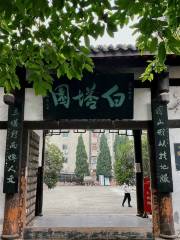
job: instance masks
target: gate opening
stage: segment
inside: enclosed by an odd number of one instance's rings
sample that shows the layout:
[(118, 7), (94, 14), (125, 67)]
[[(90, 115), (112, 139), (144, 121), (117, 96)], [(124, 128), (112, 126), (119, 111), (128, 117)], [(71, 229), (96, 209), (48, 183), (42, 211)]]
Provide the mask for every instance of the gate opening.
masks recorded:
[[(146, 229), (151, 232), (151, 215), (144, 210), (144, 194), (143, 177), (149, 177), (149, 161), (147, 137), (146, 131), (143, 131), (141, 136), (142, 144), (141, 148), (142, 156), (142, 162), (138, 162), (136, 158), (135, 148), (134, 131), (130, 130), (114, 130), (96, 129), (92, 130), (80, 129), (62, 129), (60, 130), (46, 130), (43, 136), (44, 140), (42, 158), (42, 162), (37, 163), (36, 158), (38, 158), (35, 145), (38, 144), (38, 138), (36, 133), (31, 132), (29, 146), (29, 156), (31, 156), (33, 161), (29, 158), (28, 171), (29, 176), (27, 192), (27, 226), (32, 225), (35, 227), (80, 227), (84, 228), (93, 227), (115, 227), (141, 227)], [(123, 203), (125, 192), (130, 193), (131, 201), (127, 198), (124, 204)], [(32, 176), (32, 172), (37, 169), (37, 181)], [(36, 181), (37, 187), (34, 191), (34, 196), (31, 190), (35, 185)], [(138, 177), (141, 173), (141, 179)]]

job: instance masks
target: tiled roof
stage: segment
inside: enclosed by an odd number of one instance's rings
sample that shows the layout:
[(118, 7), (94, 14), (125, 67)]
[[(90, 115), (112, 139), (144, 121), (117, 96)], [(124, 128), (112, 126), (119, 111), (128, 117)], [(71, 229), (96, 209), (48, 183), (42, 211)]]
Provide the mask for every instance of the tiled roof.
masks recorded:
[[(107, 46), (103, 45), (100, 45), (96, 47), (91, 46), (90, 48), (91, 52), (90, 56), (95, 57), (118, 56), (128, 56), (141, 55), (137, 48), (136, 47), (132, 45), (127, 45), (119, 44), (115, 46), (111, 45)], [(149, 53), (145, 53), (145, 55), (152, 55)]]
[(135, 46), (131, 45), (125, 45), (119, 44), (115, 46), (111, 45), (107, 46), (103, 45), (100, 45), (96, 47), (91, 46), (91, 50), (93, 53), (102, 52), (115, 52), (120, 51), (120, 52), (124, 51), (122, 52), (133, 51), (131, 52), (137, 51), (137, 48)]
[[(129, 45), (119, 44), (115, 46), (111, 45), (100, 45), (96, 47), (91, 46), (90, 49), (91, 50), (90, 57), (99, 59), (97, 58), (116, 57), (133, 57), (137, 58), (138, 57), (142, 58), (144, 57), (147, 61), (147, 58), (152, 57), (154, 54), (147, 51), (144, 51), (143, 54), (133, 45)], [(169, 60), (172, 59), (173, 61), (177, 61), (175, 60), (176, 58), (178, 62), (174, 62), (174, 64), (179, 66), (179, 62), (180, 56), (178, 55), (172, 54), (168, 54)]]

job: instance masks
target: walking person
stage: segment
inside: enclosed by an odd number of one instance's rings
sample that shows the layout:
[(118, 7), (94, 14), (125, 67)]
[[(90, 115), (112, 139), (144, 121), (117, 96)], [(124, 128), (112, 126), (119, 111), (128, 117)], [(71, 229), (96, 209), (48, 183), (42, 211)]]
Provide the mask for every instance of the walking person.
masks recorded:
[(131, 198), (129, 186), (125, 184), (124, 185), (123, 187), (124, 191), (124, 198), (122, 204), (123, 208), (124, 207), (124, 203), (125, 203), (127, 199), (128, 202), (128, 207), (132, 207), (130, 203), (131, 202)]

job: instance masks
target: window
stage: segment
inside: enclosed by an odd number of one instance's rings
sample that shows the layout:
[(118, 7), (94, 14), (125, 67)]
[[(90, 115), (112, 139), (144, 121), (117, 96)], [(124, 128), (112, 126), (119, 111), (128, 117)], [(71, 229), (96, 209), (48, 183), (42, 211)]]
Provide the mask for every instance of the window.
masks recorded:
[(62, 147), (63, 150), (67, 150), (68, 149), (68, 145), (67, 144), (63, 144)]
[(92, 144), (92, 151), (96, 151), (97, 149), (97, 144)]
[(97, 138), (97, 133), (93, 133), (93, 138)]
[(78, 129), (74, 130), (74, 133), (86, 133), (86, 130), (84, 129)]
[(68, 137), (69, 133), (70, 132), (64, 132), (63, 134), (62, 132), (62, 137)]
[(91, 159), (91, 164), (96, 164), (97, 160), (97, 157), (96, 156), (92, 156)]
[(67, 144), (63, 144), (62, 146), (64, 159), (64, 163), (67, 163), (68, 159), (68, 145)]

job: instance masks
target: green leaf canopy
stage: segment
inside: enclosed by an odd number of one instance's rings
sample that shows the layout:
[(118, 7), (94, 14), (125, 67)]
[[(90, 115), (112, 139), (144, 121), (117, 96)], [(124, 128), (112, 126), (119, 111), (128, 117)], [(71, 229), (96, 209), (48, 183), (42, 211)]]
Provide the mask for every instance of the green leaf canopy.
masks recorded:
[(51, 74), (52, 70), (56, 72), (58, 77), (66, 76), (70, 79), (74, 78), (81, 79), (83, 75), (83, 70), (93, 71), (93, 63), (89, 56), (90, 37), (96, 38), (103, 35), (106, 30), (111, 37), (119, 26), (123, 27), (132, 19), (137, 19), (132, 27), (139, 36), (137, 40), (137, 45), (141, 52), (148, 51), (154, 53), (155, 57), (149, 65), (142, 77), (143, 80), (153, 80), (153, 72), (159, 73), (166, 69), (165, 62), (167, 54), (180, 54), (180, 0), (153, 0), (149, 1), (143, 0), (98, 0), (100, 1), (89, 0), (16, 0), (0, 1), (0, 83), (8, 92), (21, 87), (16, 71), (17, 66), (24, 67), (28, 70), (27, 81), (33, 85), (36, 94), (46, 95), (47, 91), (51, 91), (51, 88), (53, 80)]

